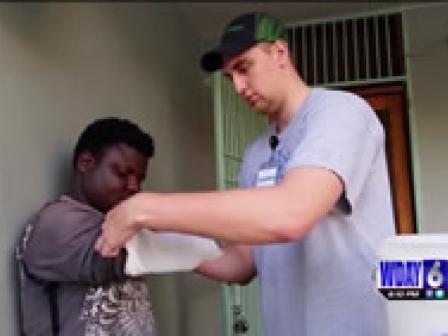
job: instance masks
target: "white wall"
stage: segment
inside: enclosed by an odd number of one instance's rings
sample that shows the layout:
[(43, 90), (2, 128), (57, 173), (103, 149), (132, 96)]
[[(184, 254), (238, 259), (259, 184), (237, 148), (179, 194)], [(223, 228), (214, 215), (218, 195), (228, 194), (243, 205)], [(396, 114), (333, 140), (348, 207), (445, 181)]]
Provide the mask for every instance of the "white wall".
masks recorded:
[(406, 27), (409, 46), (409, 52), (407, 56), (409, 61), (411, 80), (411, 98), (410, 103), (415, 164), (417, 203), (420, 215), (419, 232), (448, 232), (448, 156), (446, 148), (448, 140), (448, 4), (439, 3), (430, 8), (422, 8), (406, 11)]
[[(2, 335), (17, 335), (17, 309), (12, 251), (16, 240), (27, 218), (43, 201), (58, 195), (67, 179), (72, 148), (81, 130), (96, 117), (119, 116), (134, 120), (155, 137), (156, 155), (150, 166), (147, 188), (163, 191), (209, 189), (214, 187), (214, 176), (212, 114), (206, 107), (201, 74), (198, 67), (199, 41), (172, 4), (154, 3), (111, 3), (107, 4), (91, 3), (45, 3), (17, 4), (1, 3), (0, 8), (0, 152), (0, 210), (2, 221), (0, 228), (0, 322)], [(184, 281), (187, 276), (170, 275), (151, 278), (152, 294), (161, 336), (189, 335), (185, 330), (194, 330), (194, 335), (218, 335), (221, 328), (218, 285), (199, 278), (194, 278), (194, 293), (187, 292), (191, 286)], [(199, 315), (208, 321), (208, 325), (191, 327), (191, 321), (197, 321)]]

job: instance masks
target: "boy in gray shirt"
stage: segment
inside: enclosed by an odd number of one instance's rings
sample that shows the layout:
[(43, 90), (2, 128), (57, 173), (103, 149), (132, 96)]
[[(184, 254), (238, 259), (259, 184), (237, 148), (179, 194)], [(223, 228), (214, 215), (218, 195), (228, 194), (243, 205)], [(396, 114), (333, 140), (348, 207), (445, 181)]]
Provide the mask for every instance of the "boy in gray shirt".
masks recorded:
[(26, 336), (71, 335), (90, 336), (105, 335), (155, 336), (153, 317), (145, 281), (140, 277), (131, 278), (123, 273), (126, 256), (124, 248), (115, 258), (103, 258), (95, 250), (95, 242), (101, 231), (101, 226), (107, 211), (120, 202), (139, 191), (146, 174), (148, 159), (153, 156), (154, 149), (152, 137), (130, 121), (114, 118), (96, 120), (84, 130), (79, 139), (74, 152), (72, 180), (67, 192), (57, 200), (45, 204), (30, 221), (18, 249), (21, 272), (21, 301), (23, 332)]

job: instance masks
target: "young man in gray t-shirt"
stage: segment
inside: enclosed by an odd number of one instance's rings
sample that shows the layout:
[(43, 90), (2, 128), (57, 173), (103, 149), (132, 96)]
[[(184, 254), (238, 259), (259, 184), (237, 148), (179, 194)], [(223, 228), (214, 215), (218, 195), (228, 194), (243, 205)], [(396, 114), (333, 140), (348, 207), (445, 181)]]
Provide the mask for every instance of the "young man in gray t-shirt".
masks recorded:
[[(372, 275), (378, 262), (376, 252), (382, 239), (393, 234), (393, 218), (384, 148), (384, 132), (377, 118), (371, 109), (362, 99), (349, 93), (313, 88), (288, 126), (278, 133), (273, 126), (246, 149), (240, 175), (240, 187), (252, 187), (257, 185), (262, 165), (277, 169), (277, 179), (271, 183), (281, 183), (283, 176), (291, 170), (302, 167), (313, 167), (330, 171), (338, 176), (344, 186), (344, 191), (335, 205), (304, 238), (287, 243), (254, 246), (252, 250), (261, 288), (265, 335), (354, 335), (372, 336), (387, 335), (387, 327), (384, 300), (377, 291)], [(274, 150), (267, 145), (272, 136), (276, 136), (278, 143)], [(309, 202), (313, 202), (314, 195), (309, 193)]]
[(265, 336), (387, 336), (387, 320), (385, 312), (385, 301), (376, 290), (372, 276), (377, 259), (377, 251), (380, 241), (394, 233), (393, 215), (384, 149), (384, 133), (372, 109), (362, 100), (352, 94), (308, 87), (297, 72), (288, 50), (286, 31), (281, 22), (263, 13), (250, 13), (238, 17), (227, 25), (219, 46), (202, 57), (202, 67), (208, 71), (220, 70), (231, 80), (236, 91), (256, 112), (267, 116), (272, 123), (268, 131), (247, 148), (241, 168), (240, 189), (202, 193), (164, 194), (141, 193), (122, 203), (108, 214), (98, 246), (103, 255), (115, 255), (122, 244), (141, 228), (163, 231), (179, 231), (228, 241), (223, 258), (200, 264), (198, 272), (217, 280), (244, 283), (259, 275)]

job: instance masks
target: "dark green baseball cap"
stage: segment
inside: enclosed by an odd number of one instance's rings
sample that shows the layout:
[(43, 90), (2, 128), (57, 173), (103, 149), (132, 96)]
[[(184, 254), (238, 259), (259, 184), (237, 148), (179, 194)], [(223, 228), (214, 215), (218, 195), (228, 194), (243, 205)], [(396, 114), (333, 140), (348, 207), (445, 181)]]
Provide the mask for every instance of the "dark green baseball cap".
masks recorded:
[(224, 57), (230, 57), (238, 54), (246, 50), (260, 42), (273, 42), (279, 39), (287, 40), (287, 33), (286, 28), (281, 21), (267, 14), (258, 12), (254, 12), (239, 16), (233, 20), (227, 25), (221, 38), (220, 43), (217, 47), (206, 53), (201, 58), (201, 65), (202, 69), (208, 72), (212, 72), (221, 69), (223, 65), (223, 61)]

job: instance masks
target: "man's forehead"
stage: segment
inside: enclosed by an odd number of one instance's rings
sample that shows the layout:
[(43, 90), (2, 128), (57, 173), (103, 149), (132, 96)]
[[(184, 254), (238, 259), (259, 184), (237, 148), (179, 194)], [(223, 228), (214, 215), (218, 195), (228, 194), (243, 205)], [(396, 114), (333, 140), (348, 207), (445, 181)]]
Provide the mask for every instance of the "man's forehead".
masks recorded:
[(243, 62), (252, 60), (256, 58), (260, 53), (260, 51), (263, 47), (264, 44), (260, 42), (256, 44), (242, 52), (236, 55), (228, 57), (224, 57), (223, 62), (223, 66), (222, 68), (223, 74), (227, 75), (230, 71), (235, 69), (239, 64)]
[(223, 66), (222, 70), (225, 75), (232, 70), (236, 68), (236, 66), (242, 62), (246, 61), (250, 58), (252, 49), (251, 47), (250, 49), (246, 50), (241, 53), (234, 56), (226, 57), (223, 60)]

